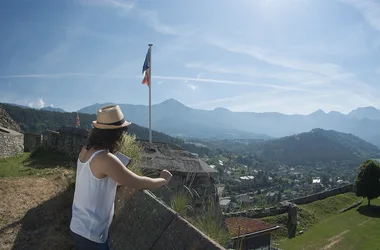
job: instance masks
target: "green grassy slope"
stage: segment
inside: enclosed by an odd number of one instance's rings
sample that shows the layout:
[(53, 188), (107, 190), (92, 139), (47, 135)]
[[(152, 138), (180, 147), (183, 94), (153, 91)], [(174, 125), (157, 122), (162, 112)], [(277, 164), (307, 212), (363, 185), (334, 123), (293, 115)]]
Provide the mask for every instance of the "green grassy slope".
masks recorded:
[(313, 249), (332, 249), (337, 250), (342, 249), (346, 250), (367, 249), (380, 249), (380, 242), (379, 238), (380, 226), (380, 215), (379, 211), (380, 205), (380, 199), (376, 199), (371, 201), (375, 209), (369, 209), (366, 205), (368, 201), (364, 200), (361, 206), (340, 214), (333, 216), (327, 218), (318, 224), (310, 228), (310, 230), (304, 234), (293, 239), (288, 239), (280, 242), (280, 248), (284, 250), (295, 250), (300, 249), (304, 250)]
[[(297, 231), (304, 231), (306, 235), (310, 229), (315, 225), (324, 220), (330, 217), (337, 215), (341, 209), (345, 208), (359, 201), (361, 198), (356, 197), (354, 193), (348, 193), (344, 194), (341, 194), (334, 196), (318, 201), (298, 206), (298, 218), (299, 224), (297, 227)], [(282, 241), (287, 235), (286, 222), (287, 224), (287, 214), (282, 214), (280, 215), (267, 217), (261, 219), (267, 222), (273, 224), (280, 225), (281, 229), (276, 232), (273, 236), (275, 241)]]

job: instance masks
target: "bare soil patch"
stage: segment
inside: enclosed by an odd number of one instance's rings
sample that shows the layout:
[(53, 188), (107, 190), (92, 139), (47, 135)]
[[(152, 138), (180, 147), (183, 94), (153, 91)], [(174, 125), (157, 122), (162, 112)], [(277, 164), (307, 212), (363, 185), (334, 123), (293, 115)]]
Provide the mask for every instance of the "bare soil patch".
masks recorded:
[(68, 188), (70, 179), (72, 179), (73, 173), (67, 170), (59, 170), (54, 176), (36, 177), (0, 178), (0, 195), (1, 199), (0, 206), (0, 250), (11, 249), (71, 249), (71, 244), (69, 230), (69, 220), (71, 216), (71, 208), (73, 193), (73, 184)]
[(334, 245), (335, 245), (340, 242), (343, 238), (343, 235), (350, 231), (351, 230), (346, 230), (344, 231), (339, 234), (332, 237), (328, 240), (330, 243), (321, 249), (325, 250), (329, 249), (333, 249)]

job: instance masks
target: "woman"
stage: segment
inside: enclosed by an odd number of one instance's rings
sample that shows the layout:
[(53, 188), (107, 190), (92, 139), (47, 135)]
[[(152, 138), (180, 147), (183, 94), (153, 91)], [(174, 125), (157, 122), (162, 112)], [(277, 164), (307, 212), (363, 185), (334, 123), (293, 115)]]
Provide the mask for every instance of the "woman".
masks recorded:
[(128, 170), (118, 158), (113, 154), (117, 152), (119, 143), (131, 123), (125, 120), (123, 115), (118, 105), (103, 106), (97, 113), (97, 120), (92, 122), (94, 127), (89, 136), (87, 144), (82, 150), (79, 155), (77, 163), (75, 193), (72, 208), (72, 216), (70, 227), (73, 241), (78, 249), (83, 249), (104, 250), (109, 249), (108, 240), (108, 232), (114, 213), (114, 203), (116, 192), (116, 188), (118, 184), (122, 185), (135, 189), (150, 189), (159, 187), (168, 183), (172, 177), (171, 173), (165, 170), (162, 171), (159, 178), (152, 178), (139, 176)]

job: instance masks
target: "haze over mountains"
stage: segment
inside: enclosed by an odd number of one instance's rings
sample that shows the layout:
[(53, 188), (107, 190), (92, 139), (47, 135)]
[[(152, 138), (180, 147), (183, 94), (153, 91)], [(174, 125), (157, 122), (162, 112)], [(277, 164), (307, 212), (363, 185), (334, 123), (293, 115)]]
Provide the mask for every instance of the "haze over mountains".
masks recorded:
[[(188, 140), (195, 143), (187, 143), (181, 139), (172, 137), (166, 134), (153, 131), (153, 140), (158, 141), (176, 144), (194, 153), (210, 156), (222, 151), (234, 152), (237, 156), (237, 158), (242, 164), (251, 165), (258, 162), (268, 167), (277, 165), (270, 164), (270, 162), (276, 162), (293, 166), (299, 165), (306, 166), (318, 166), (319, 162), (329, 166), (341, 165), (341, 163), (346, 166), (355, 166), (364, 160), (370, 158), (380, 158), (380, 149), (370, 143), (351, 134), (343, 133), (330, 130), (315, 129), (306, 132), (269, 140), (257, 139), (222, 139), (220, 138), (212, 139), (203, 138)], [(8, 115), (20, 125), (22, 131), (27, 132), (42, 132), (47, 129), (54, 130), (64, 126), (74, 126), (76, 119), (76, 112), (53, 112), (45, 110), (28, 108), (0, 103)], [(140, 139), (147, 139), (148, 135), (148, 129), (142, 126), (136, 124), (132, 124), (129, 131)], [(92, 121), (96, 119), (95, 114), (82, 114), (80, 116), (82, 128), (88, 128)], [(175, 118), (170, 118), (169, 121), (174, 122)], [(200, 148), (199, 144), (207, 146)]]
[[(347, 114), (334, 111), (327, 113), (321, 110), (308, 115), (287, 115), (275, 112), (265, 113), (243, 112), (234, 112), (224, 108), (219, 108), (212, 110), (200, 110), (191, 108), (186, 106), (174, 99), (170, 99), (152, 106), (152, 126), (155, 130), (169, 134), (169, 135), (187, 138), (235, 138), (268, 139), (272, 137), (281, 137), (309, 131), (313, 129), (318, 128), (353, 134), (375, 145), (380, 147), (380, 110), (373, 107), (364, 107), (356, 109)], [(119, 104), (121, 108), (129, 120), (141, 126), (147, 126), (148, 122), (148, 107), (144, 105)], [(79, 113), (95, 114), (100, 107), (111, 103), (104, 103), (102, 104), (96, 104), (80, 109)]]

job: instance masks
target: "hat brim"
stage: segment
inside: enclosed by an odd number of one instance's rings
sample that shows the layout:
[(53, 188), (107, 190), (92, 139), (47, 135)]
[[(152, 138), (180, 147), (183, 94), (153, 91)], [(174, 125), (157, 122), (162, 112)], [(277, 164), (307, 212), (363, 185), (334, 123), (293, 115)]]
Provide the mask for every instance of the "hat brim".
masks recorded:
[(102, 129), (117, 129), (121, 128), (126, 127), (132, 124), (131, 122), (125, 121), (123, 124), (119, 125), (110, 125), (97, 123), (97, 121), (93, 121), (92, 123), (95, 128)]

